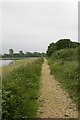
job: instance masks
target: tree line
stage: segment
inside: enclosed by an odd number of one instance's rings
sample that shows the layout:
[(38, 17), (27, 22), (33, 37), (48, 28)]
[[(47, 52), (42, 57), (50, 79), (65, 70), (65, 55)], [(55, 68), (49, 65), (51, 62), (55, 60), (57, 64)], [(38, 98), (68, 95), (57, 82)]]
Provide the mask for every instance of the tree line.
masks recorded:
[(76, 42), (73, 42), (69, 39), (61, 39), (55, 43), (53, 42), (49, 44), (47, 51), (47, 56), (49, 56), (49, 57), (56, 51), (67, 48), (69, 49), (70, 48), (75, 48), (79, 46), (80, 46), (80, 43)]
[(45, 57), (46, 55), (46, 53), (42, 52), (43, 53), (37, 52), (32, 52), (34, 53), (30, 52), (25, 52), (25, 53), (21, 50), (17, 53), (15, 53), (13, 49), (9, 49), (9, 54), (5, 54), (5, 52), (3, 56), (2, 54), (2, 58), (7, 58), (11, 57), (9, 58), (13, 57), (11, 58), (20, 57)]

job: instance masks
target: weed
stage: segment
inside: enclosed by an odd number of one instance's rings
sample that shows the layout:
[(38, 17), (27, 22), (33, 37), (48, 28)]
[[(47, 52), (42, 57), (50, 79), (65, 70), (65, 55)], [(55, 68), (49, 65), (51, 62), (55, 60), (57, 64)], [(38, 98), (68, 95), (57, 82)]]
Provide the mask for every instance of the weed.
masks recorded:
[[(60, 82), (62, 87), (68, 92), (71, 98), (75, 101), (76, 105), (78, 105), (78, 110), (80, 110), (80, 103), (79, 105), (80, 101), (79, 103), (80, 99), (79, 91), (78, 88), (79, 90), (79, 85), (78, 81), (79, 79), (79, 75), (78, 70), (79, 72), (78, 63), (77, 55), (78, 57), (77, 53), (77, 49), (78, 48), (74, 49), (70, 48), (72, 49), (66, 49), (68, 50), (64, 49), (57, 52), (48, 60), (49, 62), (50, 67), (52, 75), (53, 73), (55, 77), (59, 82)], [(61, 61), (65, 62), (63, 63), (65, 64), (61, 64)], [(58, 55), (56, 54), (59, 53)]]
[(39, 84), (41, 72), (41, 66), (43, 62), (43, 59), (39, 59), (32, 63), (32, 64), (19, 67), (18, 68), (13, 70), (13, 71), (9, 73), (4, 75), (2, 81), (3, 79), (3, 84), (2, 93), (3, 97), (2, 98), (2, 118), (5, 119), (9, 119), (7, 120), (11, 119), (10, 120), (14, 118), (20, 119), (25, 118), (35, 118), (37, 114), (37, 110), (39, 106), (38, 102), (37, 102), (39, 91)]

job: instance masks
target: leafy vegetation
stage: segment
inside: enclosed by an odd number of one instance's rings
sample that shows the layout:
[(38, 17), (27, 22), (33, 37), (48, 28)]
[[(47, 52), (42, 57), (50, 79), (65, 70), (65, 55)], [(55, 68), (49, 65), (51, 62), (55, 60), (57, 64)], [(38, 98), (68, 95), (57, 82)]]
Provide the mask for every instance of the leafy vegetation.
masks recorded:
[(24, 119), (29, 118), (35, 118), (37, 113), (37, 111), (39, 104), (37, 100), (39, 95), (39, 84), (41, 72), (41, 66), (43, 62), (43, 59), (37, 59), (36, 61), (31, 64), (30, 64), (23, 66), (19, 67), (11, 72), (4, 75), (3, 77), (3, 81), (2, 96), (3, 94), (2, 103), (2, 115), (3, 119), (13, 120), (11, 119), (15, 118), (19, 119), (26, 118)]
[(76, 61), (71, 61), (73, 62), (69, 61), (70, 62), (65, 61), (63, 65), (61, 62), (58, 61), (54, 62), (51, 63), (49, 60), (50, 67), (51, 69), (51, 73), (54, 74), (55, 78), (58, 80), (59, 80), (60, 83), (62, 83), (62, 87), (63, 87), (70, 93), (70, 97), (74, 99), (76, 102), (77, 104), (78, 100), (78, 90), (77, 92), (78, 88), (77, 90), (78, 86), (78, 72), (77, 74), (78, 66), (78, 62)]
[(59, 50), (67, 48), (65, 49), (74, 48), (75, 48), (79, 46), (80, 46), (80, 43), (76, 42), (73, 42), (69, 39), (61, 39), (55, 43), (50, 43), (50, 45), (49, 45), (47, 50), (47, 54), (49, 57), (55, 52)]
[[(48, 58), (49, 63), (51, 71), (51, 75), (52, 73), (56, 79), (57, 80), (61, 83), (60, 85), (68, 92), (71, 98), (75, 101), (76, 105), (78, 105), (78, 110), (80, 111), (80, 86), (79, 80), (80, 78), (79, 79), (80, 71), (80, 67), (79, 60), (80, 62), (79, 58), (80, 54), (79, 50), (80, 52), (80, 47), (78, 43), (75, 43), (76, 45), (75, 45), (76, 47), (67, 48), (63, 48), (61, 49), (60, 47), (60, 50), (55, 50), (57, 51), (52, 52), (50, 58)], [(65, 45), (67, 44), (65, 40)], [(76, 46), (77, 44), (78, 45), (78, 47)], [(74, 45), (74, 42), (73, 44)], [(61, 47), (61, 44), (60, 45)]]
[[(25, 66), (28, 64), (32, 64), (32, 61), (33, 63), (36, 59), (37, 61), (37, 58), (29, 58), (25, 59), (15, 60), (15, 64), (13, 63), (12, 63), (7, 66), (3, 66), (2, 69), (2, 73), (3, 75), (12, 71), (18, 68), (18, 67)], [(1, 67), (0, 69), (0, 74), (1, 72)]]
[(43, 52), (41, 53), (39, 52), (33, 52), (35, 53), (29, 52), (25, 52), (25, 53), (21, 50), (20, 49), (19, 53), (14, 53), (14, 50), (13, 49), (9, 49), (9, 54), (6, 54), (6, 53), (3, 55), (2, 56), (3, 59), (7, 59), (5, 58), (12, 59), (18, 59), (28, 57), (45, 57), (47, 55)]

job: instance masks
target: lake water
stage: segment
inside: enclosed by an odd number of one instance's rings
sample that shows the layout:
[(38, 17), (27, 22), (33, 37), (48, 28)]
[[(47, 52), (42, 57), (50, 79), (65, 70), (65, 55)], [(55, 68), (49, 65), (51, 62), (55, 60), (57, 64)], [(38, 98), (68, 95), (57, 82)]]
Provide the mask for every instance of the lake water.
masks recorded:
[(5, 66), (10, 64), (13, 60), (0, 60), (0, 67)]

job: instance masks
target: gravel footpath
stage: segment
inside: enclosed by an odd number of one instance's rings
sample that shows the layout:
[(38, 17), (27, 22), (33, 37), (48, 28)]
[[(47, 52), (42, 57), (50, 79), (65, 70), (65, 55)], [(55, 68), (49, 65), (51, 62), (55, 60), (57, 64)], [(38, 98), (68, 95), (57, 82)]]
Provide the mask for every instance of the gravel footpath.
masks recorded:
[(44, 62), (42, 66), (41, 78), (40, 89), (41, 91), (40, 96), (38, 101), (39, 101), (41, 105), (39, 108), (37, 115), (38, 118), (77, 118), (78, 116), (78, 112), (75, 104), (70, 98), (68, 94), (68, 93), (65, 92), (60, 86), (58, 82), (59, 81), (56, 81), (50, 73), (49, 65), (48, 64), (46, 59), (44, 59)]

